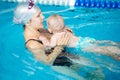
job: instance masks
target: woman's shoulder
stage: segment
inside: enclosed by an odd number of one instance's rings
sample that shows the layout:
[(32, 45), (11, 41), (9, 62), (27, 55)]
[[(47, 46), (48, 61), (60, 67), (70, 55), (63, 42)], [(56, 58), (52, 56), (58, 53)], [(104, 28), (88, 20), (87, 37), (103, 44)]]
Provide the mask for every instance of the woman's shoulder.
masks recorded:
[(31, 40), (33, 39), (29, 40), (26, 44), (27, 49), (28, 48), (37, 49), (43, 47), (44, 47), (43, 44), (36, 40)]

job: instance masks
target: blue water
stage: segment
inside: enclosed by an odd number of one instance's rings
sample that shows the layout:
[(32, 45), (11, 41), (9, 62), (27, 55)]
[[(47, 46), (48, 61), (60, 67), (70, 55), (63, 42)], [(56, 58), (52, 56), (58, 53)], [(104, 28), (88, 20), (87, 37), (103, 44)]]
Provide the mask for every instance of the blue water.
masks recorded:
[[(49, 66), (45, 65), (34, 59), (32, 54), (26, 49), (24, 44), (23, 27), (19, 25), (15, 25), (13, 22), (13, 11), (17, 3), (0, 2), (0, 80), (48, 80), (74, 80), (74, 79), (63, 74), (59, 73), (55, 71)], [(74, 10), (70, 10), (69, 7), (49, 6), (47, 6), (39, 5), (45, 17), (45, 19), (44, 24), (46, 28), (46, 18), (52, 14), (55, 13), (59, 14), (63, 16), (65, 20), (65, 24), (69, 27), (73, 29), (73, 31), (77, 36), (90, 37), (94, 38), (98, 40), (111, 40), (116, 42), (120, 42), (120, 16), (120, 9), (106, 9), (98, 8), (100, 9), (94, 8), (78, 8)], [(87, 54), (83, 53), (80, 55), (82, 55), (90, 59), (95, 63), (101, 67), (106, 77), (106, 80), (120, 80), (120, 76), (119, 78), (120, 72), (120, 62), (115, 60), (110, 57), (106, 56), (91, 54)]]

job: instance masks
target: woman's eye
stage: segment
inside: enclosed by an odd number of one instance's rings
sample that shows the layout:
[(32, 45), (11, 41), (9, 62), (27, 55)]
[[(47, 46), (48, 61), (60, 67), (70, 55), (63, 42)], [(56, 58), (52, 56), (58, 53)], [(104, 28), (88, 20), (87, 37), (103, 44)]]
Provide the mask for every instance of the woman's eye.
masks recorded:
[(40, 17), (40, 13), (39, 15), (36, 16), (39, 17)]

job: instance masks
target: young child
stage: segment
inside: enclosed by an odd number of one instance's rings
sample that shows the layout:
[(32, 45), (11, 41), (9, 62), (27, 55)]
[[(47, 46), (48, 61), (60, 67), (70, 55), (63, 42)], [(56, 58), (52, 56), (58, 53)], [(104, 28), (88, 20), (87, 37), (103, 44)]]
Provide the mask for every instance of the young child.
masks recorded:
[(47, 19), (48, 31), (51, 33), (53, 33), (53, 35), (49, 41), (46, 37), (42, 36), (39, 38), (43, 43), (44, 45), (49, 47), (52, 48), (56, 46), (58, 44), (56, 44), (58, 40), (58, 39), (62, 38), (60, 37), (67, 33), (69, 36), (70, 37), (67, 47), (72, 47), (78, 50), (79, 49), (83, 50), (81, 51), (92, 52), (97, 53), (106, 54), (113, 57), (114, 58), (120, 60), (120, 57), (119, 58), (118, 54), (120, 55), (120, 50), (118, 44), (112, 41), (106, 40), (100, 41), (93, 39), (95, 38), (83, 37), (85, 38), (81, 37), (78, 37), (74, 35), (70, 29), (65, 26), (64, 21), (62, 17), (56, 14), (55, 14), (51, 16)]
[(51, 33), (53, 33), (53, 35), (49, 41), (46, 37), (43, 36), (39, 38), (43, 43), (45, 46), (48, 46), (52, 48), (56, 46), (58, 44), (56, 44), (59, 38), (60, 40), (61, 36), (67, 33), (71, 38), (70, 39), (67, 46), (70, 47), (75, 47), (76, 46), (78, 41), (79, 41), (79, 37), (74, 36), (74, 34), (73, 34), (71, 29), (67, 28), (64, 23), (64, 21), (62, 17), (56, 14), (54, 14), (47, 19), (48, 31)]

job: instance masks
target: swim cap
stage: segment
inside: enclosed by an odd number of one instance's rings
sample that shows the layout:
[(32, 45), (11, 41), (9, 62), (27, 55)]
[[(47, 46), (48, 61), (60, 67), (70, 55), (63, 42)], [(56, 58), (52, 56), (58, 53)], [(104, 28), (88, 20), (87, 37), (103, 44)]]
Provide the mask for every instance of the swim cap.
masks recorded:
[(33, 5), (35, 4), (30, 5), (30, 3), (22, 3), (18, 4), (19, 5), (15, 8), (14, 13), (14, 23), (19, 24), (23, 24), (23, 25), (27, 23), (37, 11), (39, 8), (40, 7)]

